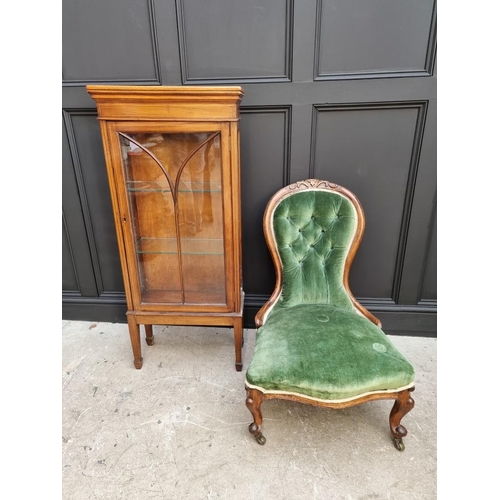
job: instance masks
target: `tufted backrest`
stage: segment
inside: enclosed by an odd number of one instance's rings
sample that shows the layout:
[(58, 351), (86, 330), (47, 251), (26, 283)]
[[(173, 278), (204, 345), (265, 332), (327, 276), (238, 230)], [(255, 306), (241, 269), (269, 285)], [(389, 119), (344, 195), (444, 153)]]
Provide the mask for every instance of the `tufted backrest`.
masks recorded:
[(302, 304), (328, 304), (348, 310), (354, 309), (350, 296), (345, 287), (344, 274), (346, 263), (355, 239), (359, 236), (359, 219), (358, 210), (351, 199), (340, 191), (309, 188), (287, 194), (277, 202), (269, 216), (269, 223), (272, 229), (269, 235), (275, 246), (282, 268), (282, 289), (277, 305), (282, 308)]

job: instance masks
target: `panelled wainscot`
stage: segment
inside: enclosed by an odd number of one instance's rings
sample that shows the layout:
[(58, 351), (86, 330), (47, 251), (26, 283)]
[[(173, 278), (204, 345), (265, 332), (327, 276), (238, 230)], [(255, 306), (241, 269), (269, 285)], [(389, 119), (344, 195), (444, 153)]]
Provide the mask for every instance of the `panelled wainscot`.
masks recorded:
[(140, 325), (144, 325), (147, 345), (153, 345), (153, 325), (196, 325), (233, 327), (234, 333), (236, 370), (242, 370), (243, 317), (243, 302), (241, 248), (240, 170), (239, 107), (244, 91), (239, 87), (165, 87), (88, 85), (87, 90), (97, 104), (127, 301), (127, 318), (135, 365), (139, 370), (142, 366)]

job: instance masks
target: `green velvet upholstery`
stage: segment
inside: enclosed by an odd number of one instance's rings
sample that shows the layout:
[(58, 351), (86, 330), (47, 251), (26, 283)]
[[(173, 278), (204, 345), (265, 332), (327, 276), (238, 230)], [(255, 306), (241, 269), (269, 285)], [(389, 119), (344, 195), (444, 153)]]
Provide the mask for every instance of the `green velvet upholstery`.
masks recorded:
[(247, 383), (258, 388), (290, 392), (325, 400), (338, 400), (347, 399), (373, 391), (398, 389), (410, 385), (414, 379), (414, 368), (393, 345), (382, 330), (361, 315), (326, 305), (307, 304), (274, 310), (265, 323), (258, 331), (252, 360), (247, 371)]
[(338, 193), (319, 191), (307, 191), (297, 193), (282, 200), (275, 210), (273, 217), (273, 227), (279, 254), (283, 265), (283, 290), (278, 306), (285, 307), (306, 303), (332, 304), (353, 311), (352, 303), (342, 284), (345, 259), (357, 226), (357, 214), (351, 202)]
[(359, 222), (355, 206), (349, 199), (336, 192), (311, 189), (297, 192), (282, 199), (273, 211), (272, 224), (277, 249), (282, 263), (282, 293), (264, 320), (264, 324), (257, 330), (255, 349), (246, 376), (247, 385), (267, 391), (284, 391), (323, 400), (335, 401), (349, 399), (374, 391), (390, 391), (412, 386), (414, 379), (414, 368), (390, 341), (381, 329), (357, 311), (343, 284), (345, 262)]

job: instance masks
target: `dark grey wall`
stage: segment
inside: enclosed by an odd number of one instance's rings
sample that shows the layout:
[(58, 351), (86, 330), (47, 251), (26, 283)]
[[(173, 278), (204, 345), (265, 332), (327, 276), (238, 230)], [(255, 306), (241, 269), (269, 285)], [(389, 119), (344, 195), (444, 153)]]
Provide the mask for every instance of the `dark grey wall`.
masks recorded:
[(98, 122), (94, 104), (84, 88), (89, 83), (152, 85), (240, 85), (246, 90), (242, 104), (241, 135), (243, 254), (246, 326), (253, 327), (253, 315), (273, 291), (274, 272), (262, 234), (262, 214), (271, 195), (287, 183), (311, 177), (326, 179), (352, 189), (364, 207), (367, 223), (365, 237), (352, 267), (351, 284), (354, 295), (383, 321), (384, 331), (412, 335), (436, 335), (437, 288), (436, 279), (436, 14), (435, 0), (278, 0), (271, 2), (264, 0), (63, 0), (63, 318), (96, 321), (125, 321), (125, 299)]

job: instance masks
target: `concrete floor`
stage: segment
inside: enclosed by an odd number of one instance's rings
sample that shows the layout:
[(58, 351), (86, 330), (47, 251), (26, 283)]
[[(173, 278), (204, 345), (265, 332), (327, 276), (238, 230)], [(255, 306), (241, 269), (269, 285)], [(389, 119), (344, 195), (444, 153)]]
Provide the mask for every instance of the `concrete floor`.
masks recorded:
[(290, 500), (301, 499), (401, 500), (437, 498), (436, 339), (390, 336), (393, 342), (413, 364), (416, 370), (415, 408), (401, 421), (408, 430), (404, 452), (397, 451), (390, 440), (388, 421), (392, 401), (376, 401), (348, 409), (336, 410), (277, 400), (263, 402), (263, 432), (268, 442), (260, 447), (248, 431), (251, 416), (245, 405), (244, 376), (253, 351), (255, 330), (245, 330), (244, 367), (242, 372), (235, 372), (232, 330), (224, 328), (176, 327), (154, 327), (155, 346), (147, 346), (143, 337), (143, 367), (139, 371), (134, 368), (127, 326), (122, 324), (63, 321), (62, 326), (62, 468), (62, 500), (105, 499), (115, 500), (186, 499)]

